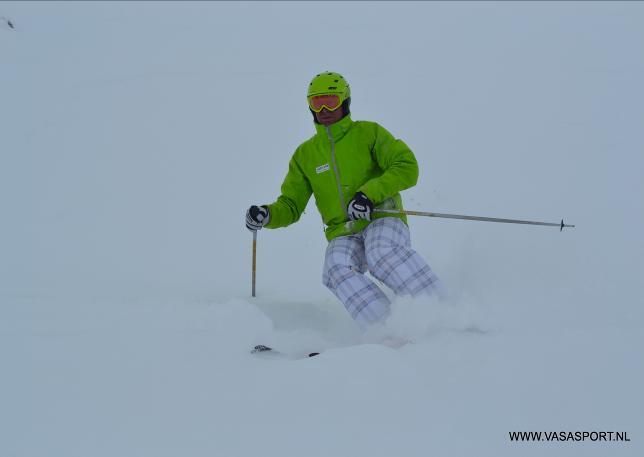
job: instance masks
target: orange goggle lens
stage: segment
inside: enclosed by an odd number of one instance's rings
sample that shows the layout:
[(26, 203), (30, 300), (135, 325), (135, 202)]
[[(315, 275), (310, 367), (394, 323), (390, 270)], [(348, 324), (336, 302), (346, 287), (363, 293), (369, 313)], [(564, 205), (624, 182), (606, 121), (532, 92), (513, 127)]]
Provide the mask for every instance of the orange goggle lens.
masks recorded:
[(309, 106), (314, 112), (318, 113), (324, 108), (330, 111), (333, 111), (337, 109), (341, 106), (341, 100), (339, 94), (324, 94), (322, 95), (317, 95), (309, 97)]

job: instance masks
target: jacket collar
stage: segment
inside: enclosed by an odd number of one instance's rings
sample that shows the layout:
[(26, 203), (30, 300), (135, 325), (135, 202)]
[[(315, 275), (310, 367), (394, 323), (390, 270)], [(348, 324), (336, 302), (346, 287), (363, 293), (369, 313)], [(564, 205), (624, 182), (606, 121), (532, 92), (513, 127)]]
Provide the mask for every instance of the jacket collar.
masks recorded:
[(317, 134), (323, 136), (324, 138), (328, 138), (327, 128), (329, 128), (334, 141), (337, 141), (343, 137), (351, 127), (353, 123), (350, 115), (347, 115), (337, 122), (327, 127), (321, 124), (315, 124)]

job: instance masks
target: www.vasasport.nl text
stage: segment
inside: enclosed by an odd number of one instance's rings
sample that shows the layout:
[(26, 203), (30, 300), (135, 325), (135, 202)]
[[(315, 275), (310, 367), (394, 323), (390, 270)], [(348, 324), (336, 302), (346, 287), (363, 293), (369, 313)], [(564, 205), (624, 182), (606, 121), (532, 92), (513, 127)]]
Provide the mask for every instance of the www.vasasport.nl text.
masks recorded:
[(582, 442), (586, 441), (595, 442), (630, 442), (627, 432), (597, 431), (590, 432), (586, 431), (567, 432), (563, 431), (553, 431), (549, 432), (509, 432), (510, 441), (515, 442)]

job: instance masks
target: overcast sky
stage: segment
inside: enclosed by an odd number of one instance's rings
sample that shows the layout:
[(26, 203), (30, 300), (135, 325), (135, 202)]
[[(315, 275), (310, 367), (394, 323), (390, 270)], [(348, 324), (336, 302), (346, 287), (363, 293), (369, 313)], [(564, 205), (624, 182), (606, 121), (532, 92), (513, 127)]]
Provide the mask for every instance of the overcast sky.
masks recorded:
[[(644, 108), (643, 82), (644, 5), (636, 2), (268, 2), (246, 3), (208, 2), (2, 2), (0, 14), (12, 20), (16, 29), (0, 28), (1, 145), (0, 150), (0, 290), (9, 294), (183, 294), (236, 296), (247, 284), (249, 237), (242, 224), (246, 206), (275, 200), (293, 150), (314, 132), (304, 95), (310, 78), (323, 69), (342, 72), (352, 85), (354, 119), (376, 120), (412, 147), (422, 167), (418, 186), (402, 194), (409, 209), (569, 222), (579, 227), (563, 234), (547, 229), (456, 221), (412, 220), (412, 238), (454, 290), (486, 268), (511, 276), (518, 261), (523, 275), (540, 273), (546, 264), (554, 277), (578, 285), (592, 277), (610, 278), (600, 289), (642, 298), (631, 286), (643, 273), (642, 260)], [(297, 271), (307, 272), (294, 287), (325, 294), (318, 278), (325, 242), (313, 203), (300, 223), (287, 229), (259, 234), (266, 288), (279, 287)]]

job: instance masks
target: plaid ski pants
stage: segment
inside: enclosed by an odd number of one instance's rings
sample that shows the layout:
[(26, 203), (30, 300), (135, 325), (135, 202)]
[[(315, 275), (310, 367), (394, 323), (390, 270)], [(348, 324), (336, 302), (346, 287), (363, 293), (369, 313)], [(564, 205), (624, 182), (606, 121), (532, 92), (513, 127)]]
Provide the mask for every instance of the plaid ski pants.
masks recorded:
[(364, 273), (368, 270), (372, 276), (393, 290), (396, 295), (410, 295), (435, 294), (442, 295), (442, 286), (439, 279), (420, 255), (411, 248), (409, 229), (399, 218), (387, 217), (375, 220), (358, 234), (339, 237), (331, 240), (326, 250), (323, 272), (323, 282), (343, 304), (353, 319), (363, 328), (386, 319), (390, 313), (390, 301), (380, 288), (368, 277)]

